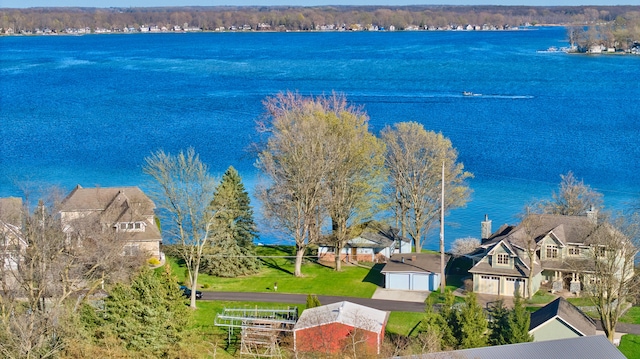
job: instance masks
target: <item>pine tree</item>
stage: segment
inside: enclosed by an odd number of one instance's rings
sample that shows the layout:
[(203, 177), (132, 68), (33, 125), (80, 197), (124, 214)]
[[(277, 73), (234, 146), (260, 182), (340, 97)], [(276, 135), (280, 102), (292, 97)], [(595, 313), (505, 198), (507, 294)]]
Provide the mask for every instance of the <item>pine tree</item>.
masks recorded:
[(490, 331), (488, 340), (490, 345), (502, 345), (511, 343), (511, 334), (510, 325), (511, 311), (504, 306), (503, 300), (499, 300), (489, 308), (489, 312), (492, 318), (492, 319), (488, 324)]
[(250, 199), (238, 173), (231, 165), (223, 176), (220, 184), (216, 187), (211, 207), (215, 212), (213, 226), (216, 240), (212, 242), (211, 246), (205, 250), (205, 255), (201, 265), (202, 271), (211, 275), (222, 277), (234, 277), (252, 274), (259, 270), (260, 264), (255, 256), (253, 242), (257, 237), (256, 227), (253, 218), (253, 211), (250, 204)]
[(306, 300), (306, 307), (307, 309), (321, 306), (321, 304), (317, 296), (316, 295), (308, 294)]
[(459, 319), (460, 317), (460, 328), (459, 347), (460, 349), (481, 347), (488, 345), (487, 331), (488, 323), (482, 308), (477, 302), (475, 293), (472, 292), (468, 294), (465, 300), (465, 304), (460, 311)]
[(530, 313), (525, 309), (525, 304), (520, 294), (516, 290), (516, 294), (514, 298), (514, 309), (509, 313), (508, 324), (511, 336), (509, 344), (528, 342), (533, 341), (533, 336), (529, 334), (530, 318)]
[(247, 248), (253, 248), (253, 242), (258, 237), (255, 223), (253, 217), (253, 210), (250, 203), (250, 199), (239, 174), (233, 166), (230, 166), (224, 174), (220, 183), (215, 189), (214, 196), (211, 206), (216, 212), (214, 227), (220, 232), (225, 233), (230, 233), (240, 247)]

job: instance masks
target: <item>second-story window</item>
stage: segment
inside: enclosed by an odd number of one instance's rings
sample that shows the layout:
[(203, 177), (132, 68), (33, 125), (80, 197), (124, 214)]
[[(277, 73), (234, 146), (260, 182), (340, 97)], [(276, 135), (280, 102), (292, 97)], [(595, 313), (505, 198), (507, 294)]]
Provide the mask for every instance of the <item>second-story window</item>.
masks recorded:
[(580, 248), (576, 247), (570, 247), (569, 250), (569, 255), (574, 256), (579, 256), (581, 252), (580, 253)]
[(509, 264), (509, 255), (507, 254), (498, 254), (497, 257), (497, 263), (500, 264)]
[(558, 258), (558, 247), (555, 245), (547, 245), (546, 248), (546, 258)]

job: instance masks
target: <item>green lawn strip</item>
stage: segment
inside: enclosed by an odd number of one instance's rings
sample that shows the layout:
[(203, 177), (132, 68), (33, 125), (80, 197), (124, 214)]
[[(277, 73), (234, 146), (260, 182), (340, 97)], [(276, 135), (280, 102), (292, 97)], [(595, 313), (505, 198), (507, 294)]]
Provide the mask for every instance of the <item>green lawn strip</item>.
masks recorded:
[[(433, 291), (429, 294), (428, 301), (429, 299), (432, 304), (441, 304), (445, 303), (445, 297), (444, 295), (440, 293), (440, 289)], [(464, 302), (464, 297), (455, 296), (454, 299), (454, 303), (460, 303)], [(450, 287), (448, 286), (445, 288), (452, 291), (454, 287)]]
[(386, 333), (395, 334), (406, 336), (415, 333), (414, 329), (419, 325), (424, 316), (424, 313), (410, 312), (394, 312), (396, 311), (390, 313), (390, 314), (386, 329)]
[[(234, 278), (220, 278), (201, 273), (198, 279), (198, 284), (203, 290), (237, 292), (273, 292), (274, 283), (278, 283), (278, 292), (286, 293), (345, 296), (369, 298), (373, 295), (381, 278), (379, 271), (357, 266), (343, 266), (342, 271), (338, 272), (327, 266), (311, 261), (306, 261), (302, 268), (303, 277), (299, 278), (292, 275), (294, 267), (293, 258), (282, 258), (264, 257), (262, 268), (259, 273), (250, 276)], [(186, 278), (184, 266), (179, 265), (175, 258), (167, 257), (173, 272), (182, 283)], [(266, 255), (273, 255), (274, 251), (271, 247), (270, 253)]]
[(567, 301), (576, 306), (580, 307), (588, 306), (592, 306), (595, 304), (594, 303), (591, 298), (587, 297), (579, 297), (577, 298), (567, 298)]
[(532, 299), (526, 301), (527, 304), (547, 304), (557, 298), (553, 295), (543, 291), (538, 291), (533, 295)]
[(631, 307), (626, 313), (620, 318), (620, 322), (628, 323), (633, 324), (640, 324), (640, 307)]
[(620, 344), (618, 348), (628, 359), (640, 359), (640, 335), (631, 334), (627, 334), (622, 336)]

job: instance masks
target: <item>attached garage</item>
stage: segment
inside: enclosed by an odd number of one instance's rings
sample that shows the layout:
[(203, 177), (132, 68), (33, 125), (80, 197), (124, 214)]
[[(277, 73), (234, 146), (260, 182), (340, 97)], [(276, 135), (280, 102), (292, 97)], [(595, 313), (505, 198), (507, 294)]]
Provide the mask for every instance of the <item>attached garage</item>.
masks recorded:
[(514, 295), (517, 290), (522, 297), (524, 295), (525, 281), (524, 279), (512, 278), (505, 278), (505, 281), (503, 294), (505, 295), (512, 296)]
[(499, 285), (500, 281), (499, 277), (485, 275), (481, 275), (478, 289), (478, 293), (485, 294), (499, 295)]

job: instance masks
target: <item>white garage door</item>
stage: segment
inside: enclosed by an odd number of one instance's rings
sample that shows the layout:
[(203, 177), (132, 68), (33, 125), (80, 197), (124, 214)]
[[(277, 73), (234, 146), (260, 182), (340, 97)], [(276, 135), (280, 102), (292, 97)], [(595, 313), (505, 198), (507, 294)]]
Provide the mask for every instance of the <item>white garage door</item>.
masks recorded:
[(429, 282), (430, 278), (429, 274), (414, 274), (413, 277), (413, 285), (412, 289), (415, 290), (425, 291), (429, 290)]
[(524, 279), (508, 278), (506, 278), (504, 291), (503, 295), (511, 296), (515, 295), (516, 289), (522, 297), (523, 294), (524, 296), (524, 291), (525, 283)]
[(409, 290), (410, 288), (410, 278), (409, 274), (395, 273), (389, 273), (389, 288), (387, 289), (394, 289)]
[(479, 288), (479, 293), (486, 294), (491, 294), (498, 295), (499, 293), (499, 277), (489, 276), (487, 276), (483, 275), (482, 277), (481, 275), (481, 280)]

